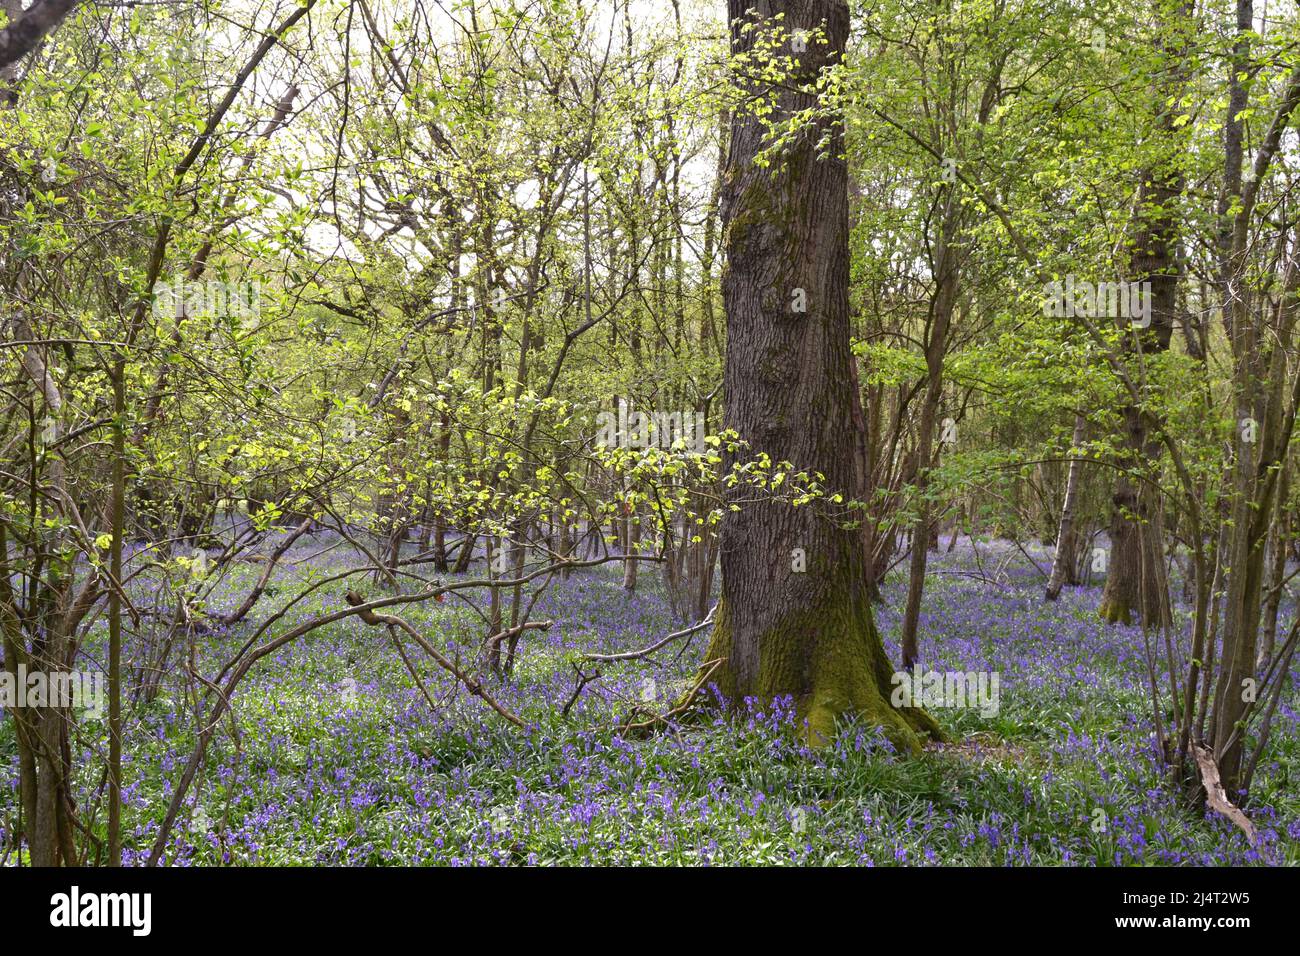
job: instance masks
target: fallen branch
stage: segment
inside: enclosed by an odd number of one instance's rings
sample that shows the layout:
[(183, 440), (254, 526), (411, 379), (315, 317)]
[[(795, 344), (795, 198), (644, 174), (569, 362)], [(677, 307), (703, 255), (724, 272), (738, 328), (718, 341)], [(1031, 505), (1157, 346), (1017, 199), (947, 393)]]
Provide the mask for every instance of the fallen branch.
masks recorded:
[(647, 731), (659, 725), (666, 724), (687, 711), (692, 707), (696, 698), (714, 672), (724, 663), (725, 658), (719, 658), (702, 664), (701, 673), (694, 685), (677, 706), (665, 714), (655, 716), (647, 720), (638, 722), (629, 721), (620, 731), (621, 735), (626, 736), (630, 733)]
[(1212, 809), (1228, 819), (1244, 833), (1253, 847), (1256, 843), (1256, 834), (1253, 825), (1244, 812), (1229, 800), (1220, 778), (1219, 770), (1212, 754), (1208, 749), (1199, 745), (1194, 745), (1194, 752), (1209, 805)]
[(395, 627), (389, 626), (388, 632), (408, 672), (429, 705), (432, 712), (437, 713), (437, 706), (421, 680), (417, 670), (407, 654), (399, 638)]

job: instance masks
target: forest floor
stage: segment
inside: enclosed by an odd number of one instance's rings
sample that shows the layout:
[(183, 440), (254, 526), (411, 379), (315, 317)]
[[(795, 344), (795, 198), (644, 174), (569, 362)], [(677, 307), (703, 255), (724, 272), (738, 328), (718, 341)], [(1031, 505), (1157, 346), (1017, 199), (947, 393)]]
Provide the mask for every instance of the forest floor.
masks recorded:
[[(847, 725), (833, 745), (810, 752), (800, 744), (788, 706), (754, 711), (747, 720), (704, 719), (645, 739), (624, 739), (615, 728), (651, 692), (665, 711), (694, 675), (708, 638), (701, 633), (646, 660), (605, 666), (564, 720), (559, 713), (574, 691), (574, 664), (582, 653), (636, 650), (677, 629), (655, 574), (644, 573), (636, 594), (624, 593), (615, 566), (580, 573), (547, 591), (532, 616), (555, 621), (551, 630), (527, 632), (512, 681), (490, 690), (531, 725), (521, 732), (463, 693), (408, 640), (407, 646), (438, 709), (431, 709), (383, 631), (350, 617), (314, 632), (257, 665), (235, 695), (239, 747), (224, 727), (165, 858), (171, 864), (909, 864), (1222, 865), (1300, 863), (1300, 684), (1293, 673), (1247, 810), (1261, 835), (1256, 849), (1225, 820), (1190, 808), (1162, 780), (1151, 750), (1146, 664), (1140, 630), (1097, 621), (1099, 587), (1067, 588), (1056, 604), (1042, 601), (1042, 576), (1017, 549), (962, 540), (954, 553), (933, 555), (921, 623), (923, 661), (938, 671), (998, 672), (998, 707), (936, 710), (952, 742), (904, 760), (868, 729)], [(178, 676), (127, 730), (125, 817), (129, 863), (148, 851), (195, 737), (194, 700)], [(451, 598), (396, 610), (449, 654), (472, 660), (483, 626), (464, 605)], [(0, 723), (0, 822), (14, 811), (17, 771), (11, 721)], [(199, 638), (195, 658), (208, 675), (252, 633), (240, 627)], [(888, 581), (876, 618), (893, 661), (905, 582), (897, 571)], [(282, 574), (307, 580), (339, 569), (316, 541), (294, 549)], [(252, 564), (229, 581), (211, 609), (237, 606), (262, 568)], [(286, 614), (283, 628), (342, 604), (342, 587), (330, 587), (315, 603)], [(276, 600), (272, 595), (249, 618), (260, 622)]]

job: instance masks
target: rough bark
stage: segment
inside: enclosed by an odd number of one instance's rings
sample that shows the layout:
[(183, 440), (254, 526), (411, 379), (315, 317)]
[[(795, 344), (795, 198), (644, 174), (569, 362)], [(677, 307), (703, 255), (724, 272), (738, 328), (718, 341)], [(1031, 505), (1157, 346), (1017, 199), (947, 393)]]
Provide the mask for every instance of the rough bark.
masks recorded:
[[(754, 161), (767, 143), (763, 122), (750, 113), (734, 116), (723, 205), (728, 265), (722, 284), (727, 323), (724, 428), (735, 429), (748, 449), (727, 453), (725, 463), (759, 452), (824, 476), (826, 488), (850, 498), (855, 485), (848, 289), (848, 185), (840, 128), (806, 127), (768, 167)], [(722, 598), (706, 661), (722, 660), (714, 679), (731, 702), (790, 695), (814, 745), (831, 739), (838, 717), (855, 714), (881, 727), (898, 747), (916, 751), (923, 736), (940, 736), (936, 723), (922, 711), (890, 706), (891, 670), (873, 621), (859, 533), (817, 509), (766, 501), (728, 512), (721, 531)], [(802, 86), (843, 54), (849, 27), (848, 5), (838, 0), (791, 0), (769, 3), (761, 12), (792, 32), (823, 27), (827, 42), (795, 54), (798, 75), (773, 95), (778, 117), (815, 105), (816, 97)], [(755, 34), (741, 28), (752, 16), (747, 0), (730, 0), (733, 52), (748, 52)], [(796, 571), (791, 552), (803, 548), (808, 570)], [(806, 295), (806, 312), (793, 309), (797, 288)], [(829, 132), (831, 146), (820, 156), (816, 141)], [(729, 498), (747, 494), (745, 489), (732, 489)]]

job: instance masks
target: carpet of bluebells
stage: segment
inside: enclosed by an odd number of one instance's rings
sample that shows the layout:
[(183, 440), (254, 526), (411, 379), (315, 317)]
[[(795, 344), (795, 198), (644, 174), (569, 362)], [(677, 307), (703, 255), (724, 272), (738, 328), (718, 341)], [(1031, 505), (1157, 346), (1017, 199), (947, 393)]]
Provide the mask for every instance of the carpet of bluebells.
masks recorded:
[[(1098, 587), (1067, 588), (1058, 603), (1043, 602), (1042, 555), (964, 539), (952, 553), (934, 556), (921, 621), (923, 660), (937, 670), (996, 671), (1001, 681), (997, 715), (961, 708), (934, 711), (953, 741), (913, 759), (901, 759), (872, 729), (848, 724), (830, 747), (804, 748), (788, 702), (730, 719), (711, 709), (694, 722), (648, 737), (626, 739), (616, 730), (651, 688), (664, 710), (688, 686), (704, 653), (705, 633), (645, 660), (605, 666), (564, 719), (559, 712), (573, 692), (579, 653), (637, 650), (678, 628), (654, 574), (645, 573), (635, 594), (624, 592), (615, 566), (581, 572), (545, 592), (532, 617), (555, 621), (550, 631), (527, 631), (513, 678), (491, 692), (530, 723), (526, 733), (510, 726), (406, 643), (437, 708), (418, 690), (385, 632), (351, 617), (310, 634), (256, 665), (235, 695), (238, 743), (225, 722), (165, 856), (172, 865), (570, 864), (1155, 865), (1295, 864), (1300, 861), (1300, 698), (1294, 673), (1274, 721), (1273, 741), (1259, 769), (1249, 811), (1262, 837), (1255, 849), (1228, 822), (1190, 807), (1164, 782), (1152, 749), (1145, 659), (1140, 630), (1097, 621)], [(180, 674), (132, 718), (125, 757), (126, 863), (145, 857), (196, 736), (195, 695)], [(452, 599), (397, 610), (451, 656), (473, 660), (483, 625), (464, 604)], [(340, 549), (321, 556), (318, 540), (290, 551), (277, 595), (293, 594), (293, 582), (338, 572)], [(0, 846), (17, 804), (16, 759), (11, 720), (0, 723)], [(211, 674), (253, 632), (247, 625), (199, 637), (194, 652), (201, 672)], [(891, 576), (876, 616), (891, 659), (898, 660), (897, 633), (905, 583)], [(209, 607), (222, 612), (238, 605), (261, 569), (252, 564), (230, 579)], [(342, 585), (286, 615), (273, 634), (343, 602)], [(98, 785), (101, 747), (92, 724), (81, 742), (85, 792)], [(260, 623), (278, 600), (267, 596), (248, 620)]]

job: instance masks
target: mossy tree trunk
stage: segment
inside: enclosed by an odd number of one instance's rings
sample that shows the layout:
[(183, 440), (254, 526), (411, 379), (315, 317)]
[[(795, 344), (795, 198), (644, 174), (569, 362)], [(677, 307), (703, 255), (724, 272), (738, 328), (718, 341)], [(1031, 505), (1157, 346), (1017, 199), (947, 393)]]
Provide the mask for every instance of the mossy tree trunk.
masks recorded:
[[(1186, 183), (1180, 165), (1187, 134), (1175, 104), (1187, 80), (1182, 54), (1191, 38), (1186, 33), (1187, 8), (1174, 14), (1175, 38), (1166, 55), (1170, 57), (1170, 70), (1161, 74), (1151, 96), (1157, 112), (1153, 122), (1159, 149), (1142, 173), (1130, 253), (1130, 274), (1137, 287), (1150, 283), (1150, 326), (1126, 325), (1126, 319), (1120, 318), (1125, 354), (1133, 380), (1143, 389), (1147, 388), (1148, 368), (1168, 351), (1177, 314), (1179, 205)], [(1137, 476), (1158, 474), (1162, 448), (1155, 422), (1142, 395), (1124, 406), (1122, 444), (1113, 498), (1110, 528), (1111, 549), (1108, 573), (1099, 610), (1102, 620), (1158, 628), (1169, 612), (1167, 595), (1160, 584), (1163, 547), (1158, 511), (1164, 504), (1152, 485), (1142, 483)]]
[[(734, 429), (748, 446), (728, 456), (727, 463), (761, 453), (824, 476), (826, 489), (850, 497), (857, 484), (848, 298), (848, 185), (841, 130), (833, 120), (807, 126), (768, 166), (754, 161), (769, 142), (762, 122), (746, 110), (733, 118), (722, 209), (728, 265), (721, 282), (727, 322), (724, 428)], [(722, 660), (713, 678), (728, 699), (793, 697), (813, 743), (829, 741), (837, 718), (855, 714), (881, 727), (897, 746), (915, 751), (925, 736), (939, 736), (938, 726), (923, 711), (891, 707), (891, 669), (872, 619), (860, 534), (822, 506), (750, 501), (726, 515), (721, 532), (722, 603), (706, 660)], [(815, 94), (800, 91), (843, 55), (849, 27), (848, 7), (839, 0), (780, 0), (763, 5), (761, 14), (790, 34), (821, 29), (827, 42), (786, 43), (799, 74), (774, 94), (777, 119), (816, 105)], [(733, 52), (746, 53), (758, 32), (740, 28), (754, 18), (749, 0), (729, 0)], [(729, 496), (750, 498), (752, 489), (734, 489)]]

